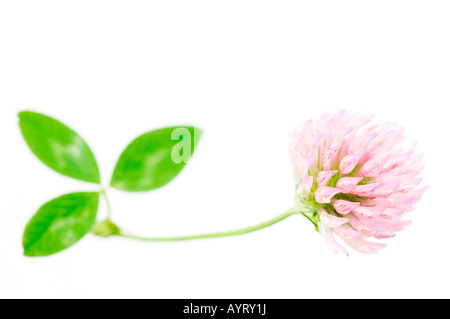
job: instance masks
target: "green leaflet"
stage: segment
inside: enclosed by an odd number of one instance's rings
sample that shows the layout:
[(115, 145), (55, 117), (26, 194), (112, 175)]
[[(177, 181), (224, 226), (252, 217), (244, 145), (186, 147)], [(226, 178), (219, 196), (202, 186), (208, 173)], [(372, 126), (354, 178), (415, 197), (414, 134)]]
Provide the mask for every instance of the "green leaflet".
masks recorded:
[(99, 203), (99, 193), (73, 193), (55, 199), (42, 206), (27, 225), (23, 237), (24, 255), (32, 257), (52, 255), (68, 248), (76, 243), (90, 231), (95, 222)]
[(75, 132), (60, 122), (54, 119), (44, 115), (32, 112), (21, 112), (19, 115), (20, 120), (19, 124), (24, 138), (33, 153), (45, 164), (52, 169), (66, 176), (80, 180), (100, 184), (100, 175), (97, 163), (91, 150), (84, 140)]
[(122, 154), (116, 166), (111, 182), (111, 186), (120, 190), (133, 192), (153, 190), (162, 186), (169, 182), (179, 174), (192, 154), (203, 132), (199, 129), (191, 126), (184, 126), (182, 127), (168, 127), (152, 131), (139, 137), (130, 144)]

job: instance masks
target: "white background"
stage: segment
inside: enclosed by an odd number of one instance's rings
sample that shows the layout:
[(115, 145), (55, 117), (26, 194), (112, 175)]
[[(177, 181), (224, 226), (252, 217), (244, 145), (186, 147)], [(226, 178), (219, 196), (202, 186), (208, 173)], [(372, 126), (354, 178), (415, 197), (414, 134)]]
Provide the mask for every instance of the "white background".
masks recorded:
[[(449, 297), (450, 270), (448, 191), (450, 76), (450, 2), (439, 1), (90, 1), (1, 1), (0, 8), (0, 297), (65, 298), (308, 298), (312, 297), (369, 298)], [(334, 255), (309, 222), (298, 215), (265, 230), (240, 237), (181, 243), (144, 243), (121, 239), (102, 239), (89, 235), (70, 250), (49, 258), (31, 259), (22, 256), (21, 237), (26, 222), (43, 203), (67, 192), (93, 190), (95, 186), (71, 180), (49, 170), (34, 157), (24, 143), (17, 126), (17, 113), (25, 108), (55, 116), (79, 132), (95, 151), (106, 185), (118, 157), (128, 142), (143, 132), (166, 125), (192, 123), (203, 128), (206, 135), (191, 162), (174, 182), (157, 191), (130, 195), (111, 190), (115, 222), (142, 235), (177, 235), (226, 230), (255, 224), (279, 214), (292, 206), (294, 188), (287, 148), (288, 134), (295, 124), (315, 115), (342, 109), (376, 114), (376, 122), (395, 121), (402, 123), (411, 141), (417, 140), (426, 157), (425, 183), (431, 186), (416, 210), (408, 216), (414, 223), (396, 237), (386, 241), (390, 247), (373, 256), (352, 252), (350, 257)]]

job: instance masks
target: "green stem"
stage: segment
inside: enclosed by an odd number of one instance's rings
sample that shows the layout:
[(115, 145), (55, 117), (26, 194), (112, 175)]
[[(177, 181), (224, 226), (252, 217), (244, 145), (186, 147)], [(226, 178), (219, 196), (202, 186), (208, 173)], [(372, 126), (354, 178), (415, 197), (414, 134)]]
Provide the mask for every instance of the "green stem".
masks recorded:
[(106, 203), (107, 211), (107, 218), (108, 220), (112, 218), (111, 217), (112, 207), (107, 193), (105, 189), (103, 189), (100, 193), (104, 198)]
[(293, 208), (274, 218), (254, 226), (236, 230), (223, 232), (203, 234), (197, 235), (188, 236), (172, 237), (145, 237), (137, 236), (120, 232), (116, 236), (132, 239), (144, 241), (155, 242), (161, 242), (180, 241), (200, 239), (210, 238), (225, 237), (231, 236), (240, 235), (252, 232), (265, 228), (275, 224), (293, 215), (300, 213), (295, 209)]

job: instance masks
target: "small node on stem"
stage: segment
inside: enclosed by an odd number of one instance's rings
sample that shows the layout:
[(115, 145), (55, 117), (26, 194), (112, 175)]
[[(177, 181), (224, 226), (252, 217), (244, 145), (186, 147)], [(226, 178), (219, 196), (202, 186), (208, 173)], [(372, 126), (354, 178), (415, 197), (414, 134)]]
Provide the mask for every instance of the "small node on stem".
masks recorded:
[(103, 221), (95, 224), (92, 229), (91, 231), (94, 235), (102, 237), (108, 237), (121, 234), (120, 233), (120, 229), (113, 223), (108, 219), (107, 219)]

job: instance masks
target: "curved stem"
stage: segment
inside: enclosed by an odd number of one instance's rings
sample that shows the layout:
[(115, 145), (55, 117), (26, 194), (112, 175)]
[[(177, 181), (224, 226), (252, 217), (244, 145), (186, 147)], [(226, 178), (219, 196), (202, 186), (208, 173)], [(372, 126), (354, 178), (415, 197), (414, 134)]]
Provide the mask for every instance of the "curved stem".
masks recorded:
[(284, 213), (274, 218), (254, 226), (236, 230), (223, 232), (203, 234), (197, 235), (174, 237), (145, 237), (137, 236), (121, 232), (121, 230), (116, 236), (143, 241), (158, 242), (181, 241), (210, 238), (225, 237), (231, 236), (240, 235), (252, 232), (265, 228), (277, 223), (295, 214), (299, 213), (297, 209), (292, 208)]
[(111, 217), (112, 207), (107, 193), (105, 189), (103, 189), (100, 193), (104, 198), (106, 203), (107, 213), (107, 219), (111, 219)]

